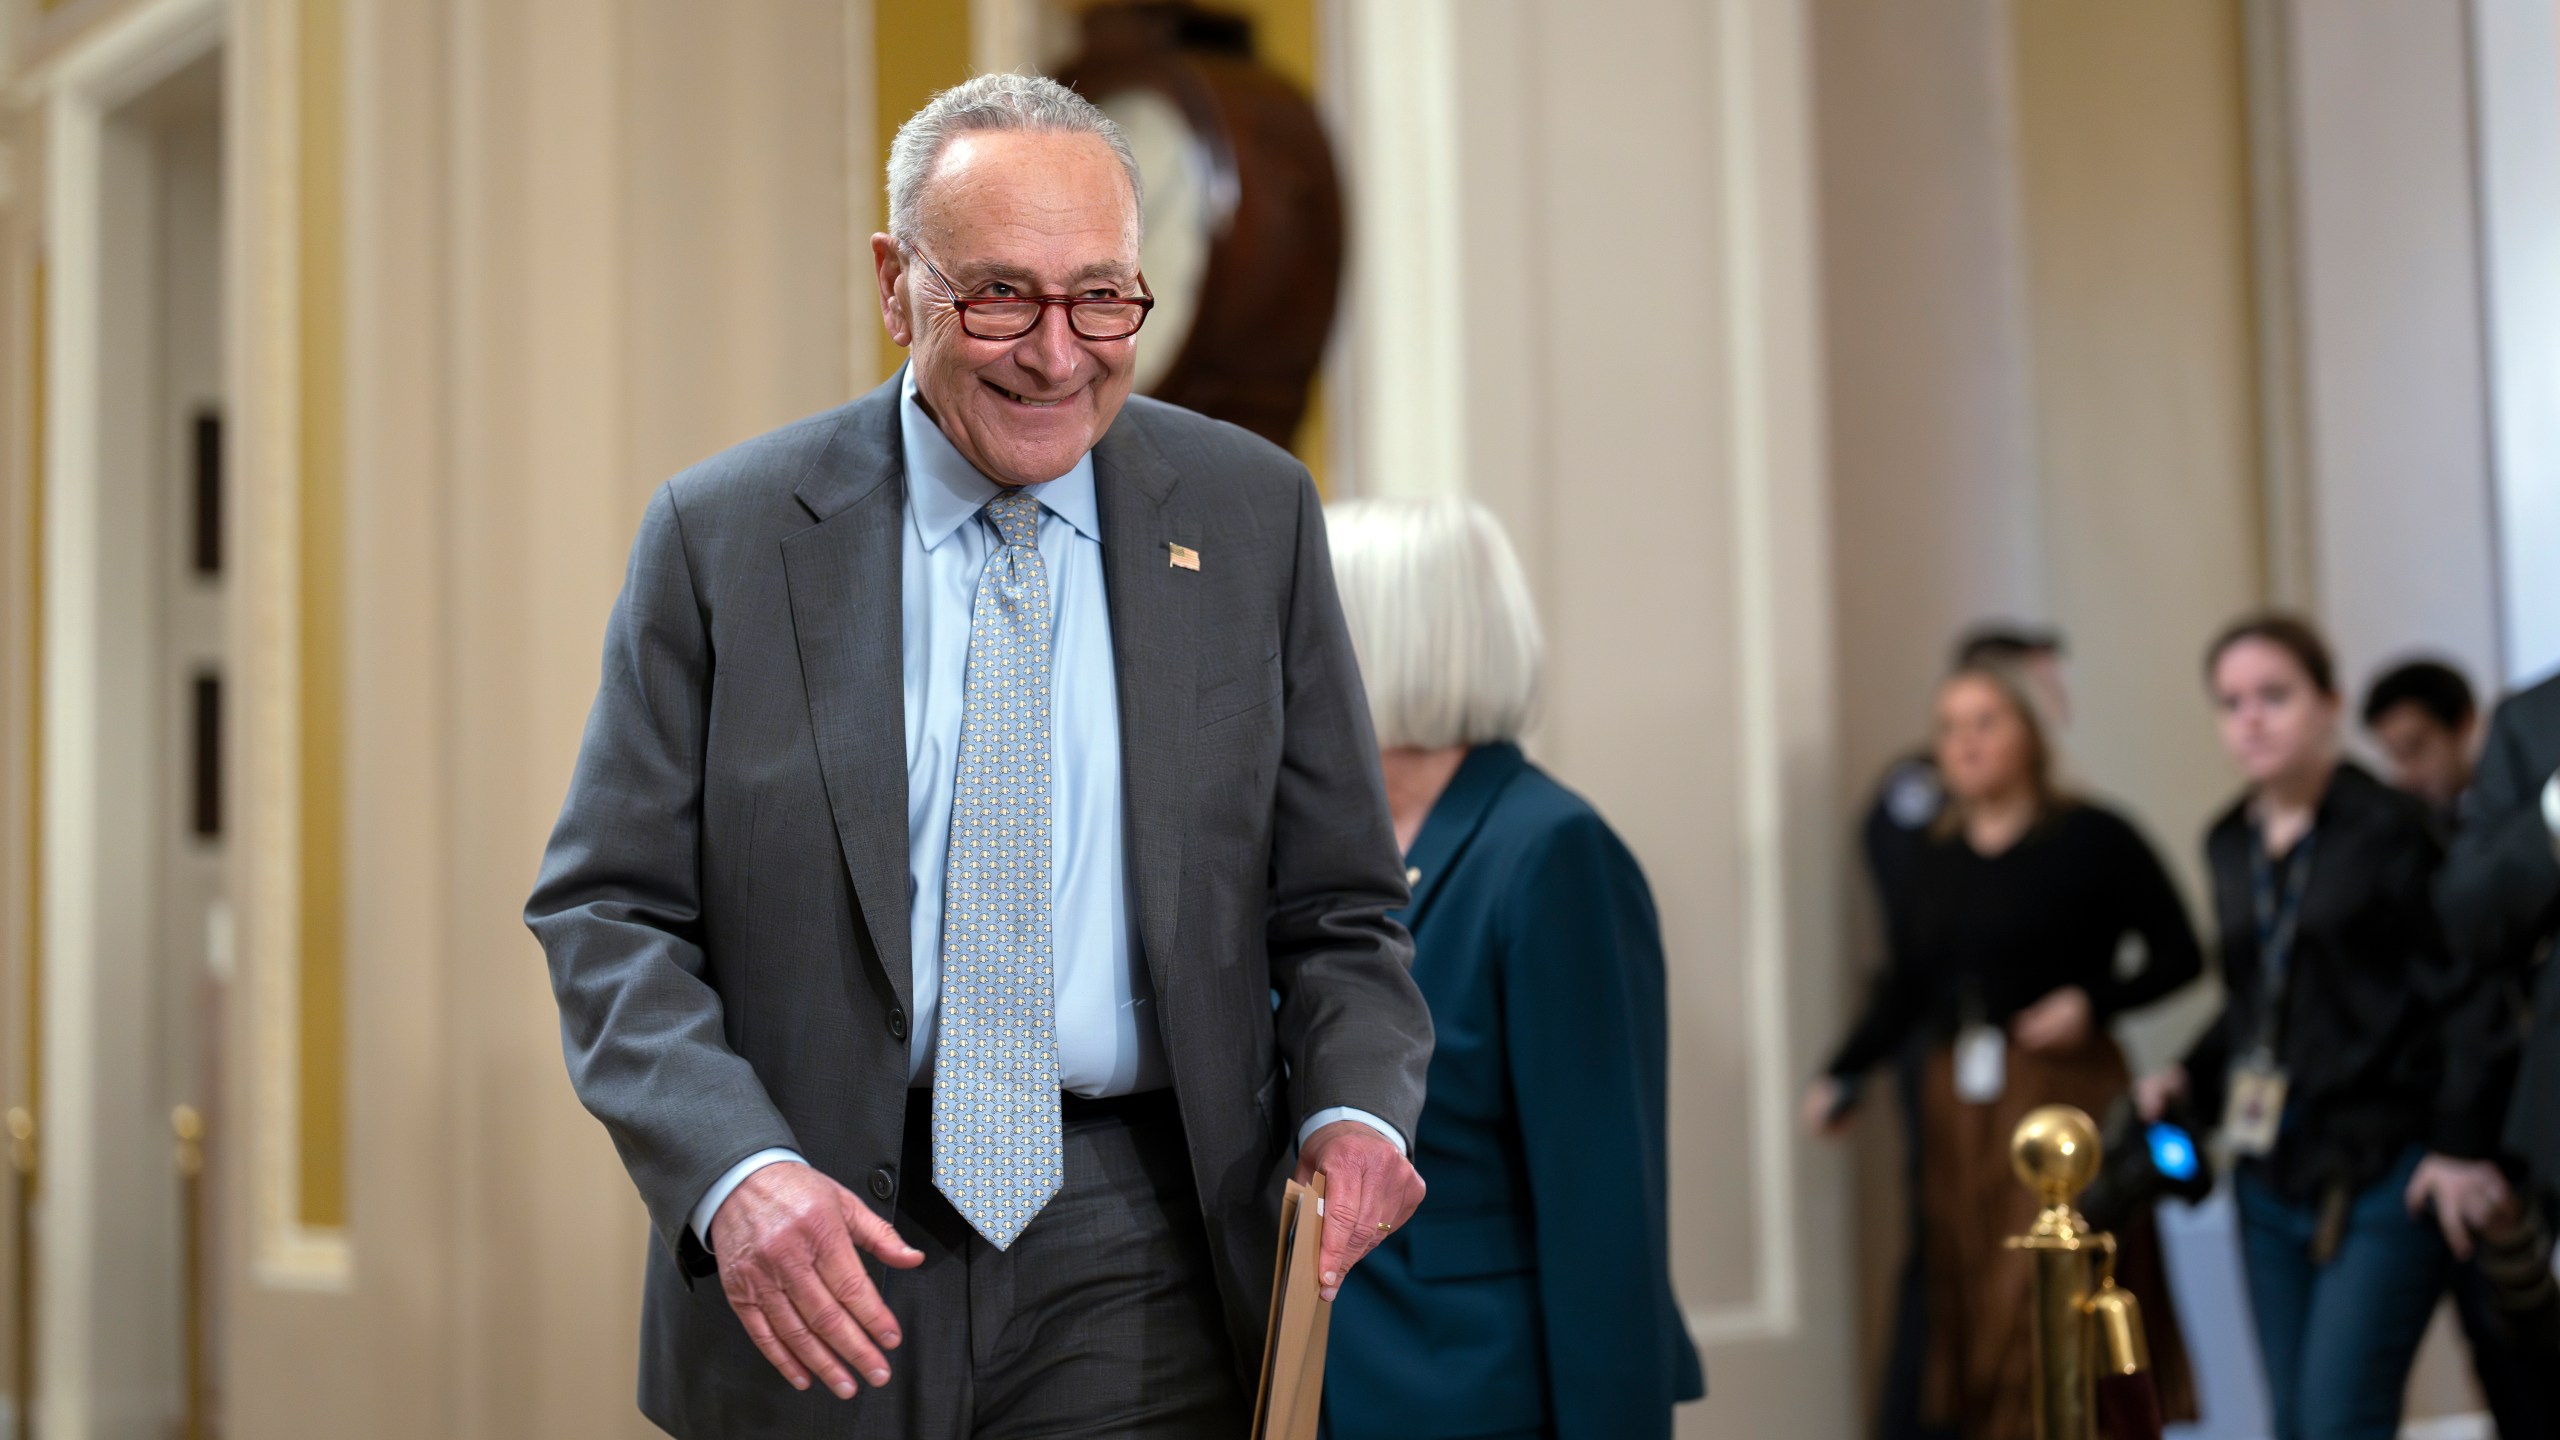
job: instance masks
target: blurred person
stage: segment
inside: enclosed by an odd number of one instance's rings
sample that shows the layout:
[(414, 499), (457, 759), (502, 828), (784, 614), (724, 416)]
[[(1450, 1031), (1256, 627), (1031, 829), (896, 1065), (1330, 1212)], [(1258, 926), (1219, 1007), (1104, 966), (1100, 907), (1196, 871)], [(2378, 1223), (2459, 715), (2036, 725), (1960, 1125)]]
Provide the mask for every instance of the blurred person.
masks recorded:
[(2457, 804), (2470, 785), (2478, 730), (2476, 703), (2471, 685), (2458, 669), (2439, 661), (2422, 659), (2400, 663), (2377, 678), (2367, 691), (2360, 717), (2388, 759), (2392, 785), (2423, 800), (2448, 829), (2454, 822)]
[[(1861, 848), (1885, 933), (1891, 936), (1915, 860), (1945, 808), (1944, 784), (1932, 745), (1905, 755), (1891, 765), (1874, 790), (1861, 829)], [(1928, 1433), (1920, 1418), (1920, 1400), (1927, 1350), (1926, 1290), (1918, 1239), (1921, 1228), (1916, 1210), (1908, 1217), (1911, 1245), (1899, 1276), (1877, 1428), (1883, 1440), (1913, 1440)], [(2063, 672), (2064, 641), (2058, 631), (1995, 621), (1973, 625), (1957, 637), (1949, 673), (1980, 665), (2012, 665), (2032, 680), (2049, 713), (2061, 725), (2070, 711)], [(1908, 1050), (1895, 1060), (1907, 1195), (1915, 1208), (1919, 1199), (1920, 1138), (1918, 1053)]]
[[(2506, 1103), (2502, 1149), (2521, 1173), (2525, 1195), (2512, 1229), (2485, 1226), (2479, 1268), (2496, 1303), (2490, 1317), (2509, 1343), (2495, 1354), (2502, 1373), (2489, 1396), (2503, 1436), (2560, 1434), (2560, 1290), (2554, 1287), (2550, 1254), (2560, 1200), (2560, 967), (2549, 963), (2560, 932), (2560, 676), (2506, 698), (2492, 715), (2478, 769), (2435, 891), (2438, 910), (2453, 948), (2483, 972), (2467, 1044), (2504, 1062), (2495, 1077)], [(2483, 1354), (2484, 1388), (2491, 1359)]]
[(601, 688), (527, 917), (547, 949), (573, 1085), (612, 1135), (656, 1227), (644, 1285), (640, 1407), (659, 1426), (685, 1437), (1201, 1436), (1244, 1432), (1270, 1292), (1279, 1192), (1291, 1166), (1330, 1185), (1320, 1263), (1327, 1291), (1422, 1198), (1405, 1150), (1419, 1111), (1431, 1028), (1393, 912), (1408, 900), (1314, 489), (1303, 466), (1238, 429), (1130, 395), (1135, 334), (1145, 315), (1136, 163), (1112, 122), (1055, 81), (996, 73), (938, 94), (898, 131), (889, 160), (889, 232), (871, 237), (883, 324), (911, 361), (870, 395), (707, 460), (655, 493), (608, 631)]
[[(1919, 1407), (1922, 1430), (1980, 1440), (2029, 1440), (2035, 1430), (2030, 1269), (2016, 1264), (2005, 1242), (2032, 1223), (2038, 1203), (2013, 1177), (2008, 1149), (2017, 1122), (2036, 1106), (2064, 1102), (2101, 1116), (2131, 1088), (2126, 1061), (2105, 1027), (2117, 1016), (2159, 1000), (2201, 973), (2201, 951), (2180, 899), (2157, 855), (2129, 821), (2061, 784), (2052, 721), (2035, 683), (2014, 666), (1980, 662), (1960, 669), (1939, 688), (1936, 758), (1949, 803), (1916, 855), (1907, 902), (1896, 917), (1889, 958), (1861, 1018), (1804, 1098), (1804, 1124), (1817, 1134), (1839, 1133), (1855, 1108), (1860, 1077), (1898, 1053), (1918, 1055), (1918, 1237), (1926, 1320)], [(2193, 1387), (2148, 1217), (2123, 1233), (2120, 1275), (2142, 1300), (2163, 1411), (2172, 1420), (2194, 1417)], [(2124, 974), (2118, 957), (2128, 936), (2141, 940), (2141, 967)]]
[(2445, 1044), (2466, 986), (2444, 942), (2429, 892), (2442, 854), (2426, 807), (2341, 756), (2339, 700), (2328, 646), (2306, 621), (2272, 613), (2238, 621), (2211, 643), (2205, 665), (2223, 744), (2247, 787), (2206, 836), (2227, 998), (2219, 1016), (2181, 1062), (2144, 1079), (2140, 1099), (2146, 1115), (2191, 1092), (2201, 1113), (2221, 1116), (2221, 1136), (2234, 1159), (2244, 1267), (2279, 1440), (2387, 1440), (2398, 1433), (2406, 1380), (2455, 1253), (2468, 1252), (2470, 1229), (2511, 1205), (2481, 1110), (2483, 1077)]
[(1414, 898), (1402, 917), (1415, 938), (1414, 975), (1431, 1007), (1437, 1038), (1414, 1158), (1433, 1198), (1346, 1281), (1332, 1321), (1325, 1402), (1331, 1440), (1425, 1440), (1457, 1436), (1613, 1440), (1669, 1437), (1674, 1404), (1703, 1395), (1705, 1381), (1669, 1281), (1666, 1205), (1666, 1021), (1662, 943), (1652, 897), (1637, 861), (1593, 807), (1525, 758), (1516, 742), (1534, 702), (1542, 654), (1536, 616), (1515, 556), (1493, 517), (1465, 500), (1356, 500), (1327, 507), (1338, 585), (1368, 691), (1390, 806)]
[(2467, 822), (2452, 846), (2436, 894), (2447, 932), (2460, 949), (2532, 991), (2532, 1027), (2504, 1133), (2506, 1148), (2527, 1165), (2537, 1188), (2560, 1189), (2560, 967), (2550, 963), (2560, 934), (2560, 675), (2507, 698), (2494, 713), (2466, 810)]
[[(1945, 808), (1945, 787), (1932, 745), (1902, 756), (1889, 768), (1876, 787), (1861, 828), (1861, 847), (1885, 935), (1891, 936), (1915, 860)], [(1882, 1440), (1916, 1440), (1929, 1432), (1919, 1417), (1927, 1351), (1927, 1299), (1919, 1241), (1921, 1226), (1916, 1210), (1907, 1218), (1910, 1245), (1898, 1278), (1877, 1429)], [(2069, 703), (2063, 670), (2064, 641), (2057, 630), (1994, 621), (1977, 624), (1958, 635), (1949, 673), (1983, 665), (2012, 665), (2028, 678), (2058, 726), (2067, 723)], [(1914, 1208), (1919, 1202), (1920, 1136), (1918, 1052), (1907, 1048), (1895, 1061), (1906, 1192)]]
[[(2502, 1437), (2560, 1436), (2560, 1370), (2545, 1338), (2560, 1328), (2560, 1296), (2549, 1276), (2549, 1232), (2539, 1209), (2518, 1206), (2511, 1223), (2489, 1226), (2467, 1216), (2465, 1228), (2475, 1252), (2455, 1265), (2450, 1280), (2452, 1296), (2484, 1399)], [(2366, 692), (2360, 716), (2389, 759), (2391, 784), (2426, 803), (2442, 834), (2458, 847), (2473, 784), (2473, 762), (2479, 728), (2474, 690), (2461, 671), (2442, 661), (2419, 659), (2396, 664), (2375, 679)], [(2519, 1039), (2513, 1019), (2521, 1010), (2520, 966), (2509, 966), (2456, 935), (2446, 893), (2460, 873), (2450, 854), (2437, 882), (2439, 915), (2479, 988), (2461, 1004), (2475, 1013), (2461, 1022), (2463, 1038), (2449, 1048), (2448, 1063), (2480, 1064), (2495, 1073), (2482, 1092), (2495, 1098), (2501, 1115)], [(2532, 839), (2540, 840), (2539, 814), (2535, 814)]]

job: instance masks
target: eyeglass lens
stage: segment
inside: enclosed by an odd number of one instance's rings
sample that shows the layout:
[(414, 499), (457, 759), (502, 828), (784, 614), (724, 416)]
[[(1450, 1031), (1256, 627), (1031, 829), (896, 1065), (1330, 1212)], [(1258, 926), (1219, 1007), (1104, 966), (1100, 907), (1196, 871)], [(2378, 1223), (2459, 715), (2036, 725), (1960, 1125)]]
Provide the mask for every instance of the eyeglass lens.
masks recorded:
[[(1135, 333), (1145, 319), (1144, 305), (1096, 300), (1070, 303), (1065, 306), (1071, 327), (1080, 337), (1091, 340), (1123, 339)], [(963, 310), (966, 333), (981, 339), (1014, 339), (1036, 327), (1043, 306), (1033, 301), (1018, 302), (970, 303)]]

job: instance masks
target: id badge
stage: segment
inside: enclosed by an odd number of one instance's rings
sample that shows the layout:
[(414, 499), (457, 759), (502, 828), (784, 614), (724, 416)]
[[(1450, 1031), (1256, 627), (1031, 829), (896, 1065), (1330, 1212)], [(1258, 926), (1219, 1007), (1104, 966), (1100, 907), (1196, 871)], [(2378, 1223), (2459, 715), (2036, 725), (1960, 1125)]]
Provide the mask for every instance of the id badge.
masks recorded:
[(1999, 1028), (1986, 1024), (1975, 1023), (1962, 1026), (1954, 1049), (1954, 1085), (1958, 1098), (1967, 1103), (1979, 1105), (1992, 1103), (2000, 1098), (2005, 1088), (2005, 1060), (2006, 1036)]
[(2236, 1155), (2261, 1157), (2273, 1153), (2280, 1128), (2289, 1080), (2285, 1071), (2268, 1061), (2240, 1065), (2232, 1071), (2222, 1131), (2231, 1151)]

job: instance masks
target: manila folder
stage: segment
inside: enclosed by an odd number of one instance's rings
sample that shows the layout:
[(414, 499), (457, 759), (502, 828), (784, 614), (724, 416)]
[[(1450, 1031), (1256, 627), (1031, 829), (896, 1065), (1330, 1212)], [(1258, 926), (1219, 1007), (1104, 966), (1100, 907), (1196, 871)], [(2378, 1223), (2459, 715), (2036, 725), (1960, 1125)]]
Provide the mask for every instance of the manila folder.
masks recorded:
[(1252, 1440), (1314, 1440), (1318, 1427), (1331, 1303), (1320, 1297), (1319, 1249), (1323, 1230), (1324, 1178), (1320, 1173), (1311, 1187), (1289, 1182), (1284, 1194), (1271, 1309), (1256, 1404)]

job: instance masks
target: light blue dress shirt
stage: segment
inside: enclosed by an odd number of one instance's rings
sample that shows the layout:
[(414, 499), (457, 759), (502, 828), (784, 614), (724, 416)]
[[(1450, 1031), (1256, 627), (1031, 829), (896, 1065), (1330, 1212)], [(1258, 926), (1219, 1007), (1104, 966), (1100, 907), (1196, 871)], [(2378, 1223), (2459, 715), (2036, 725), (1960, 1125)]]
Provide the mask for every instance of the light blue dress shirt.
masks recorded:
[[(1054, 1009), (1062, 1090), (1092, 1098), (1161, 1089), (1169, 1080), (1150, 979), (1131, 922), (1116, 684), (1093, 463), (1090, 452), (1061, 477), (1028, 488), (1041, 504), (1038, 543), (1052, 588), (1052, 923), (1055, 934)], [(901, 430), (907, 483), (902, 543), (902, 648), (908, 805), (908, 900), (913, 982), (910, 1078), (917, 1087), (931, 1084), (940, 988), (944, 883), (972, 616), (981, 572), (1001, 541), (980, 510), (1000, 489), (969, 463), (922, 408), (911, 374), (903, 379)], [(784, 1148), (751, 1154), (713, 1184), (692, 1212), (693, 1228), (706, 1245), (718, 1207), (745, 1177), (767, 1164), (803, 1158)], [(1403, 1136), (1367, 1112), (1335, 1107), (1308, 1118), (1299, 1139), (1336, 1120), (1361, 1120), (1405, 1149)]]

